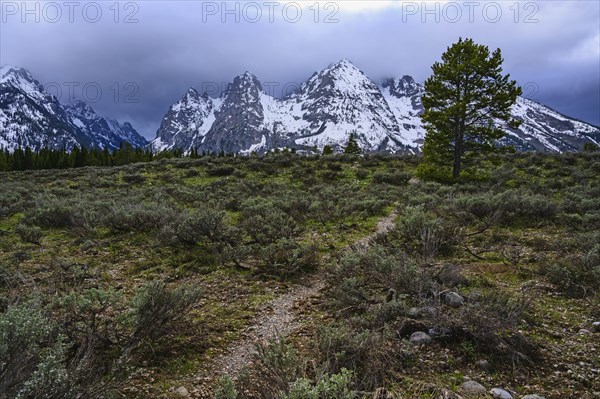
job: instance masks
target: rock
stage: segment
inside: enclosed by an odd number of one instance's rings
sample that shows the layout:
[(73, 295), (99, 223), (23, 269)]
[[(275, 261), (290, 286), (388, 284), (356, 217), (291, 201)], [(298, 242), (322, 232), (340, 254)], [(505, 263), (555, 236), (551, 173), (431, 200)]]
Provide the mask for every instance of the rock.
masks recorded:
[(423, 317), (429, 315), (434, 315), (436, 311), (434, 307), (413, 307), (408, 310), (407, 315), (409, 317), (415, 319)]
[(454, 308), (457, 308), (463, 305), (464, 301), (463, 297), (457, 293), (453, 292), (449, 292), (444, 296), (444, 300), (447, 305)]
[(545, 399), (545, 398), (536, 394), (530, 394), (523, 396), (522, 399)]
[(596, 333), (600, 333), (600, 321), (598, 322), (596, 322), (592, 323), (592, 331)]
[(426, 333), (421, 331), (418, 331), (413, 333), (410, 337), (410, 342), (411, 342), (416, 345), (427, 345), (431, 343), (432, 342), (432, 338), (427, 334)]
[(175, 393), (181, 397), (188, 397), (189, 395), (189, 391), (183, 386), (181, 386), (177, 388), (175, 392), (177, 392)]
[(470, 380), (464, 382), (460, 388), (463, 393), (469, 396), (475, 396), (484, 395), (486, 394), (486, 390), (484, 386), (474, 381)]
[(578, 333), (580, 334), (578, 335), (587, 335), (592, 333), (589, 330), (585, 329), (580, 329)]
[(477, 363), (478, 368), (483, 371), (489, 373), (493, 371), (493, 368), (491, 364), (486, 360), (479, 360)]
[(433, 338), (437, 338), (448, 337), (452, 335), (452, 330), (451, 330), (447, 328), (431, 328), (427, 330), (427, 334), (431, 336)]
[(494, 388), (490, 390), (490, 393), (494, 399), (513, 399), (512, 395), (510, 393), (503, 389), (499, 388)]

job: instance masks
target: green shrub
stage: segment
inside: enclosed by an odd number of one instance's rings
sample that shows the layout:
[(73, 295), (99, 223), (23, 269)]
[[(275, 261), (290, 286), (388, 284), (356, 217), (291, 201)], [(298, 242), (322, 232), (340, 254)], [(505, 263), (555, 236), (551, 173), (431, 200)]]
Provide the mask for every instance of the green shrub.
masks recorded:
[(15, 397), (22, 387), (35, 371), (40, 360), (44, 358), (44, 348), (51, 337), (53, 326), (51, 322), (44, 317), (41, 310), (37, 304), (30, 302), (19, 305), (11, 306), (4, 312), (0, 313), (0, 392), (7, 397)]
[(238, 399), (238, 394), (235, 384), (232, 379), (228, 376), (221, 376), (217, 381), (213, 390), (215, 399)]
[(366, 330), (355, 330), (342, 323), (333, 323), (318, 329), (318, 345), (320, 356), (324, 364), (325, 371), (331, 373), (341, 373), (344, 368), (350, 370), (359, 378), (356, 382), (357, 389), (364, 390), (371, 390), (381, 386), (387, 375), (396, 368), (400, 368), (402, 364), (406, 359), (406, 354), (391, 343), (392, 338), (391, 333)]
[(459, 237), (459, 229), (446, 220), (431, 215), (426, 212), (422, 206), (413, 207), (409, 206), (404, 211), (400, 217), (397, 225), (396, 230), (402, 241), (404, 247), (410, 252), (422, 255), (425, 258), (432, 258), (441, 251), (449, 251), (456, 242)]
[(207, 175), (213, 177), (224, 177), (228, 176), (233, 175), (236, 170), (234, 167), (225, 165), (217, 165), (219, 166), (212, 165), (214, 166), (209, 166), (206, 170)]
[(318, 247), (313, 243), (309, 244), (301, 243), (291, 239), (280, 239), (273, 243), (259, 248), (257, 256), (259, 262), (257, 266), (257, 271), (262, 274), (284, 277), (292, 276), (300, 273), (304, 273), (313, 271), (318, 267), (320, 260), (319, 261)]
[(368, 170), (364, 169), (358, 169), (355, 171), (355, 175), (357, 179), (362, 180), (366, 179), (369, 175), (369, 174)]
[(550, 282), (558, 287), (558, 289), (568, 295), (576, 297), (582, 297), (595, 295), (598, 293), (600, 285), (600, 244), (595, 244), (588, 253), (580, 257), (570, 257), (545, 266), (542, 270)]
[(33, 209), (27, 212), (25, 219), (26, 224), (52, 228), (72, 228), (80, 232), (86, 232), (91, 230), (99, 225), (103, 211), (104, 205), (88, 197), (64, 198), (53, 196), (39, 198)]
[(42, 233), (41, 229), (37, 226), (31, 226), (20, 224), (15, 227), (15, 231), (18, 236), (25, 242), (31, 243), (39, 245), (42, 237)]
[(379, 184), (384, 183), (396, 186), (406, 185), (412, 177), (409, 173), (401, 171), (389, 171), (385, 172), (379, 171), (374, 173), (372, 178), (374, 182)]
[(315, 385), (308, 378), (302, 378), (297, 380), (291, 385), (289, 395), (282, 394), (281, 399), (353, 399), (358, 398), (358, 393), (352, 390), (351, 386), (353, 378), (353, 372), (343, 368), (339, 374), (325, 374)]
[(117, 231), (146, 231), (159, 228), (167, 224), (176, 219), (178, 215), (178, 211), (172, 207), (165, 204), (157, 203), (142, 202), (129, 202), (118, 204), (114, 204), (110, 209), (103, 221), (105, 225)]
[(256, 348), (256, 352), (253, 356), (251, 364), (245, 374), (240, 377), (238, 392), (245, 392), (247, 397), (256, 398), (274, 398), (289, 394), (291, 383), (297, 379), (302, 377), (305, 367), (299, 355), (293, 346), (280, 337), (269, 341), (265, 344), (259, 343)]
[(281, 239), (291, 239), (298, 235), (301, 230), (295, 219), (280, 209), (273, 201), (267, 200), (258, 200), (254, 199), (246, 202), (242, 205), (241, 226), (247, 233), (254, 243), (261, 244), (269, 244)]
[(126, 183), (130, 185), (140, 184), (144, 183), (145, 179), (144, 175), (138, 174), (124, 174), (122, 178), (124, 183)]
[(172, 231), (172, 235), (171, 239), (177, 242), (188, 244), (195, 244), (202, 241), (207, 241), (213, 243), (222, 243), (230, 240), (231, 236), (231, 231), (225, 221), (225, 212), (204, 208), (193, 212), (184, 214), (182, 217), (173, 221), (169, 227)]

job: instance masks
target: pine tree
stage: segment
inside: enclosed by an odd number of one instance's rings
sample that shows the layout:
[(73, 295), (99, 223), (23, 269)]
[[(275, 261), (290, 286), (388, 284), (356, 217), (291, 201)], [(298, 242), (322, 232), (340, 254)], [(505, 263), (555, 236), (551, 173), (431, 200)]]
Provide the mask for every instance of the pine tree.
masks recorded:
[(361, 153), (361, 149), (356, 140), (356, 135), (353, 131), (353, 133), (350, 133), (348, 140), (344, 148), (344, 153), (347, 154), (357, 155)]
[(475, 44), (472, 39), (460, 40), (449, 47), (442, 57), (442, 62), (436, 62), (432, 67), (433, 75), (427, 79), (424, 86), (425, 90), (422, 100), (424, 111), (421, 117), (426, 130), (425, 142), (423, 148), (423, 165), (419, 168), (422, 174), (433, 171), (448, 171), (452, 168), (452, 177), (456, 179), (460, 176), (461, 170), (480, 154), (498, 151), (497, 140), (504, 136), (503, 126), (495, 122), (500, 121), (513, 128), (519, 127), (519, 121), (511, 117), (510, 111), (521, 91), (515, 80), (509, 81), (510, 75), (502, 75), (501, 65), (503, 61), (500, 48), (490, 54), (487, 46)]
[(325, 145), (323, 148), (322, 155), (331, 155), (333, 154), (333, 150), (331, 146), (329, 145)]

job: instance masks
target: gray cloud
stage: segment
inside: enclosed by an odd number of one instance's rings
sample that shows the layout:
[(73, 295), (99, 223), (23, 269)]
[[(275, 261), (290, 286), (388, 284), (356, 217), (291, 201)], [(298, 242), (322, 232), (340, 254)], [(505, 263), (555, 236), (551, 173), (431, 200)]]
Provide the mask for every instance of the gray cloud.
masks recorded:
[[(314, 11), (308, 8), (313, 2), (304, 2), (300, 20), (294, 23), (289, 21), (294, 15), (293, 5), (288, 6), (287, 21), (282, 14), (283, 1), (276, 10), (273, 23), (269, 22), (268, 8), (262, 5), (262, 19), (256, 23), (249, 22), (255, 15), (251, 7), (241, 14), (246, 3), (226, 3), (230, 10), (238, 4), (240, 21), (236, 23), (234, 14), (207, 15), (206, 11), (221, 8), (223, 2), (177, 1), (121, 2), (117, 23), (113, 2), (96, 2), (103, 14), (97, 23), (90, 22), (96, 6), (88, 6), (87, 22), (82, 12), (85, 2), (75, 9), (71, 24), (65, 2), (56, 1), (63, 14), (55, 24), (49, 22), (54, 16), (50, 2), (28, 3), (31, 10), (39, 4), (40, 23), (34, 21), (35, 15), (23, 15), (22, 8), (14, 12), (9, 3), (21, 7), (22, 3), (3, 0), (0, 5), (0, 63), (27, 67), (43, 84), (54, 82), (63, 89), (61, 100), (67, 101), (68, 85), (77, 83), (74, 93), (81, 98), (83, 87), (93, 97), (97, 88), (101, 88), (102, 96), (93, 106), (101, 113), (120, 120), (129, 120), (146, 137), (153, 138), (164, 113), (191, 85), (199, 89), (212, 89), (227, 83), (236, 75), (252, 70), (262, 82), (278, 82), (280, 88), (287, 83), (302, 82), (314, 72), (341, 58), (348, 58), (373, 79), (409, 74), (422, 82), (429, 74), (431, 65), (451, 43), (460, 36), (472, 38), (493, 48), (502, 48), (506, 69), (522, 85), (529, 83), (525, 94), (568, 115), (600, 125), (600, 7), (596, 1), (551, 1), (520, 3), (518, 16), (512, 2), (481, 3), (474, 9), (473, 22), (469, 21), (469, 10), (463, 2), (427, 3), (426, 8), (435, 12), (426, 14), (421, 2), (336, 2), (324, 9), (328, 2), (318, 2), (320, 8), (317, 23)], [(335, 23), (325, 23), (325, 17), (338, 7)], [(124, 18), (135, 11), (136, 23), (123, 23)], [(501, 6), (502, 16), (494, 23), (496, 4)], [(538, 22), (526, 23), (526, 17), (533, 12)], [(459, 21), (452, 23), (456, 17), (455, 9), (463, 13)]]

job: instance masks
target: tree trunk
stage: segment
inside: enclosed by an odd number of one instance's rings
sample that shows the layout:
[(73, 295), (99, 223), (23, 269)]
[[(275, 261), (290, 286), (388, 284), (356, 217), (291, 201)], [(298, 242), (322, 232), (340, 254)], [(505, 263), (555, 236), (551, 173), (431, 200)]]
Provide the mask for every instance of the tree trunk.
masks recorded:
[(454, 157), (453, 168), (452, 174), (454, 179), (456, 179), (460, 176), (461, 166), (462, 149), (463, 143), (463, 136), (461, 131), (457, 131), (455, 135)]

